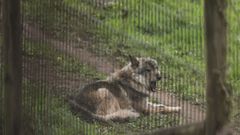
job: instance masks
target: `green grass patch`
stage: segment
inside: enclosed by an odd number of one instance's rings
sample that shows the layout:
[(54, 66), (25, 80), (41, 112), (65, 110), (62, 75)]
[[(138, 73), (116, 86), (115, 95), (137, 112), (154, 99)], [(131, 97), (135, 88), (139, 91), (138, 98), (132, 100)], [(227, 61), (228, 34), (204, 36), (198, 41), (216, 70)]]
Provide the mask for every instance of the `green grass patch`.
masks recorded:
[[(75, 40), (79, 37), (92, 35), (91, 41), (94, 43), (89, 48), (96, 53), (113, 57), (122, 64), (126, 63), (126, 55), (131, 54), (137, 56), (153, 57), (157, 59), (163, 72), (172, 78), (167, 78), (163, 84), (164, 89), (176, 93), (186, 99), (197, 99), (201, 100), (204, 98), (205, 80), (204, 42), (203, 5), (203, 1), (182, 0), (180, 4), (178, 0), (163, 0), (159, 1), (153, 0), (147, 0), (116, 1), (116, 3), (104, 8), (98, 6), (92, 1), (87, 1), (67, 0), (55, 2), (28, 0), (23, 3), (26, 20), (30, 20), (41, 25), (45, 29), (52, 32), (57, 37), (67, 39)], [(233, 86), (236, 93), (239, 93), (239, 66), (240, 58), (237, 50), (239, 50), (239, 31), (240, 27), (238, 24), (240, 20), (238, 19), (239, 1), (232, 0), (228, 9), (229, 39), (230, 46), (229, 51), (230, 76), (229, 79)], [(124, 13), (123, 11), (127, 11), (127, 16), (123, 17)], [(37, 12), (36, 9), (44, 9)]]
[(49, 86), (44, 86), (44, 84), (30, 81), (31, 80), (25, 80), (23, 87), (23, 116), (25, 120), (23, 124), (26, 128), (22, 131), (25, 133), (32, 131), (32, 134), (36, 135), (45, 134), (50, 134), (55, 135), (53, 134), (61, 135), (59, 134), (75, 135), (81, 133), (81, 135), (93, 134), (114, 135), (124, 134), (128, 133), (130, 134), (150, 131), (154, 129), (159, 128), (178, 125), (180, 120), (176, 116), (172, 115), (163, 115), (141, 116), (139, 119), (130, 121), (125, 123), (115, 123), (105, 124), (97, 121), (93, 122), (88, 122), (82, 119), (78, 116), (73, 114), (70, 110), (70, 108), (66, 102), (62, 98), (51, 96), (47, 87)]
[[(134, 0), (130, 2), (119, 1), (114, 5), (106, 9), (99, 8), (95, 9), (93, 5), (89, 7), (90, 11), (98, 11), (98, 14), (92, 14), (89, 11), (90, 16), (98, 20), (97, 25), (98, 25), (97, 29), (89, 29), (99, 37), (102, 42), (92, 45), (92, 50), (96, 53), (103, 54), (109, 56), (114, 56), (117, 61), (123, 64), (127, 61), (126, 57), (130, 54), (137, 56), (151, 57), (157, 59), (161, 68), (161, 70), (167, 77), (165, 81), (161, 82), (162, 89), (176, 93), (186, 99), (190, 99), (200, 101), (202, 102), (204, 96), (205, 76), (204, 69), (203, 38), (203, 10), (201, 9), (202, 3), (197, 3), (186, 0), (182, 2), (182, 6), (178, 6), (175, 1), (163, 1), (159, 3), (155, 1), (150, 1)], [(79, 5), (72, 1), (65, 0), (67, 5), (76, 9), (80, 9), (82, 8), (75, 8)], [(123, 10), (128, 10), (128, 16), (122, 19)], [(80, 10), (78, 11), (87, 13), (89, 12)]]
[(25, 80), (23, 87), (23, 111), (22, 115), (25, 120), (23, 123), (24, 127), (23, 133), (27, 133), (31, 130), (33, 135), (52, 134), (67, 134), (72, 135), (84, 132), (78, 127), (77, 126), (81, 124), (80, 123), (76, 123), (81, 121), (78, 121), (72, 114), (69, 110), (66, 104), (64, 101), (52, 96), (48, 93), (48, 89), (42, 89), (43, 87), (45, 88), (44, 84), (36, 83), (38, 82), (33, 82), (29, 80)]
[[(89, 30), (97, 36), (101, 42), (93, 44), (92, 50), (97, 53), (103, 54), (109, 56), (114, 56), (117, 61), (123, 64), (126, 63), (126, 57), (130, 54), (137, 56), (152, 57), (158, 60), (162, 72), (168, 76), (165, 81), (161, 83), (163, 89), (176, 93), (183, 98), (198, 102), (203, 102), (205, 93), (205, 69), (204, 46), (204, 40), (203, 1), (198, 1), (184, 0), (180, 3), (176, 0), (169, 1), (165, 0), (160, 1), (152, 0), (147, 1), (145, 0), (118, 1), (113, 5), (107, 8), (96, 8), (94, 4), (88, 3), (86, 10), (83, 8), (84, 2), (76, 2), (73, 0), (64, 0), (65, 4), (78, 11), (89, 15), (91, 19), (95, 18), (94, 28)], [(240, 41), (238, 32), (240, 28), (238, 24), (240, 21), (237, 17), (237, 14), (239, 2), (233, 0), (232, 3), (228, 10), (229, 32), (229, 55), (228, 53), (230, 67), (229, 80), (233, 86), (235, 93), (239, 93), (239, 66), (240, 58), (237, 50), (240, 49), (238, 45)], [(123, 11), (127, 11), (128, 15), (123, 18)]]
[[(105, 124), (97, 121), (91, 122), (85, 121), (78, 115), (73, 114), (69, 106), (66, 102), (62, 97), (55, 96), (51, 93), (55, 90), (51, 89), (48, 89), (52, 86), (48, 86), (42, 82), (36, 82), (32, 80), (24, 79), (23, 88), (23, 116), (25, 120), (23, 124), (26, 128), (23, 130), (24, 134), (30, 131), (34, 134), (63, 134), (74, 135), (80, 133), (84, 135), (91, 134), (101, 134), (105, 135), (124, 134), (128, 133), (130, 134), (148, 131), (151, 131), (152, 129), (171, 126), (178, 125), (181, 120), (174, 115), (160, 115), (142, 116), (136, 120), (131, 120), (125, 123), (115, 123)], [(52, 48), (49, 44), (45, 43), (41, 43), (27, 39), (24, 42), (24, 57), (37, 60), (47, 60), (56, 64), (57, 64), (57, 71), (62, 72), (77, 73), (86, 78), (90, 79), (94, 76), (104, 77), (103, 76), (85, 65), (83, 65), (69, 56), (64, 56), (60, 53)]]
[(40, 42), (28, 39), (27, 38), (24, 42), (23, 51), (25, 56), (29, 57), (27, 58), (38, 59), (46, 59), (56, 65), (58, 72), (71, 73), (77, 74), (83, 77), (95, 79), (93, 78), (96, 78), (102, 79), (106, 76), (103, 74), (98, 72), (93, 68), (79, 62), (77, 59), (70, 56), (66, 55), (55, 49), (50, 45), (52, 44), (44, 43), (40, 43)]
[[(142, 0), (118, 1), (114, 4), (106, 8), (101, 8), (90, 2), (84, 0), (80, 1), (72, 0), (66, 0), (59, 2), (52, 3), (47, 1), (27, 0), (23, 2), (25, 20), (39, 24), (45, 30), (51, 32), (56, 37), (60, 39), (66, 39), (75, 41), (79, 38), (86, 38), (92, 42), (92, 45), (87, 47), (94, 53), (111, 57), (123, 65), (127, 62), (127, 56), (130, 54), (136, 56), (152, 57), (158, 61), (160, 69), (165, 78), (160, 83), (161, 90), (172, 92), (183, 98), (200, 104), (205, 102), (205, 71), (204, 44), (203, 1), (182, 0), (180, 3), (178, 0)], [(233, 0), (229, 3), (228, 14), (228, 21), (229, 27), (228, 38), (229, 48), (228, 52), (229, 68), (229, 76), (228, 81), (233, 86), (234, 96), (238, 97), (240, 93), (239, 89), (240, 85), (239, 77), (240, 75), (240, 57), (238, 52), (240, 40), (239, 36), (240, 22), (238, 14), (240, 2)], [(44, 50), (40, 56), (47, 56), (48, 59), (52, 59), (57, 63), (59, 72), (67, 72), (78, 73), (84, 76), (89, 77), (96, 76), (97, 72), (86, 66), (79, 63), (71, 57), (56, 53), (48, 47), (46, 49), (42, 48), (30, 49), (28, 55), (38, 56), (39, 50)], [(120, 134), (125, 129), (129, 130), (130, 132), (141, 129), (139, 123), (150, 129), (161, 127), (161, 124), (156, 126), (150, 117), (143, 117), (142, 120), (150, 120), (146, 123), (154, 126), (148, 126), (136, 121), (121, 125), (116, 124), (117, 127), (123, 126), (123, 129), (114, 128), (115, 126), (104, 126), (96, 124), (100, 127), (96, 133), (100, 132), (103, 134), (110, 134), (110, 131), (117, 130)], [(129, 12), (123, 19), (123, 11)], [(163, 120), (165, 124), (167, 120)]]

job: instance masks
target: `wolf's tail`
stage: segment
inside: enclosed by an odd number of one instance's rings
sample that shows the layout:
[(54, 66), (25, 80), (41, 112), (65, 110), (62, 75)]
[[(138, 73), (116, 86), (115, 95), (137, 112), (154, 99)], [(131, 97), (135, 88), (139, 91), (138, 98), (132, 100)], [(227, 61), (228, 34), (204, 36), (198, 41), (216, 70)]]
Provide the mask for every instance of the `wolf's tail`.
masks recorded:
[(134, 119), (140, 116), (140, 114), (131, 110), (127, 109), (125, 109), (119, 110), (113, 113), (105, 115), (101, 115), (95, 114), (90, 111), (84, 107), (78, 104), (75, 100), (69, 99), (69, 102), (74, 108), (79, 109), (88, 115), (92, 118), (97, 120), (100, 121), (109, 123), (107, 122), (112, 121), (122, 121), (127, 120), (131, 118), (132, 119)]

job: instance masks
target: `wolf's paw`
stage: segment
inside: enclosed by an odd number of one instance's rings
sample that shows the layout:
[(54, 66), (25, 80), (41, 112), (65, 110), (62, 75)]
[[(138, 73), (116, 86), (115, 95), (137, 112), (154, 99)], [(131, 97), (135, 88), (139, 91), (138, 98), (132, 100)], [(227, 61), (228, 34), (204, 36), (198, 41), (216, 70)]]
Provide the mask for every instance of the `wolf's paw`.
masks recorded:
[(175, 107), (174, 111), (176, 112), (180, 112), (181, 111), (181, 107), (180, 106), (176, 106), (178, 107)]

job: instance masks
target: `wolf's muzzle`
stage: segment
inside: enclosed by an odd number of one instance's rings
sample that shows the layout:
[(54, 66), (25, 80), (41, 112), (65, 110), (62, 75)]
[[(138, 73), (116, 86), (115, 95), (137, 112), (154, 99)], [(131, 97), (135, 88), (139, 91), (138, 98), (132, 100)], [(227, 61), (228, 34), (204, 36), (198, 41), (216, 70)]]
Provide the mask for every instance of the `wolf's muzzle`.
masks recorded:
[(150, 84), (150, 89), (152, 92), (156, 92), (157, 82), (158, 81), (151, 81)]

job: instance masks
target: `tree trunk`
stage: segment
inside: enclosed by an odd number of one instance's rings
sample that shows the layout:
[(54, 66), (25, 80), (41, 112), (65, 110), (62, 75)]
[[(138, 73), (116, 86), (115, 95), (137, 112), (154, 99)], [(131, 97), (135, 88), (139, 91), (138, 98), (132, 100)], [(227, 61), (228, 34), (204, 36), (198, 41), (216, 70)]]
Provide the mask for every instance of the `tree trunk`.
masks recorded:
[(227, 65), (226, 61), (227, 47), (227, 40), (226, 36), (227, 30), (227, 25), (225, 12), (226, 6), (226, 0), (205, 0), (205, 27), (206, 29), (205, 33), (207, 64), (207, 104), (206, 128), (205, 135), (214, 135), (218, 134), (229, 121), (230, 120), (231, 98), (231, 89), (227, 86), (226, 81), (226, 71)]
[(18, 135), (20, 134), (20, 130), (21, 102), (21, 78), (22, 72), (21, 61), (22, 63), (21, 56), (21, 32), (20, 25), (21, 27), (20, 20), (20, 0), (3, 0), (3, 29), (4, 35), (3, 33), (4, 39), (3, 37), (4, 68), (4, 80), (5, 86), (4, 84), (5, 96), (5, 110), (6, 116), (5, 120), (6, 120), (5, 130), (6, 135)]

